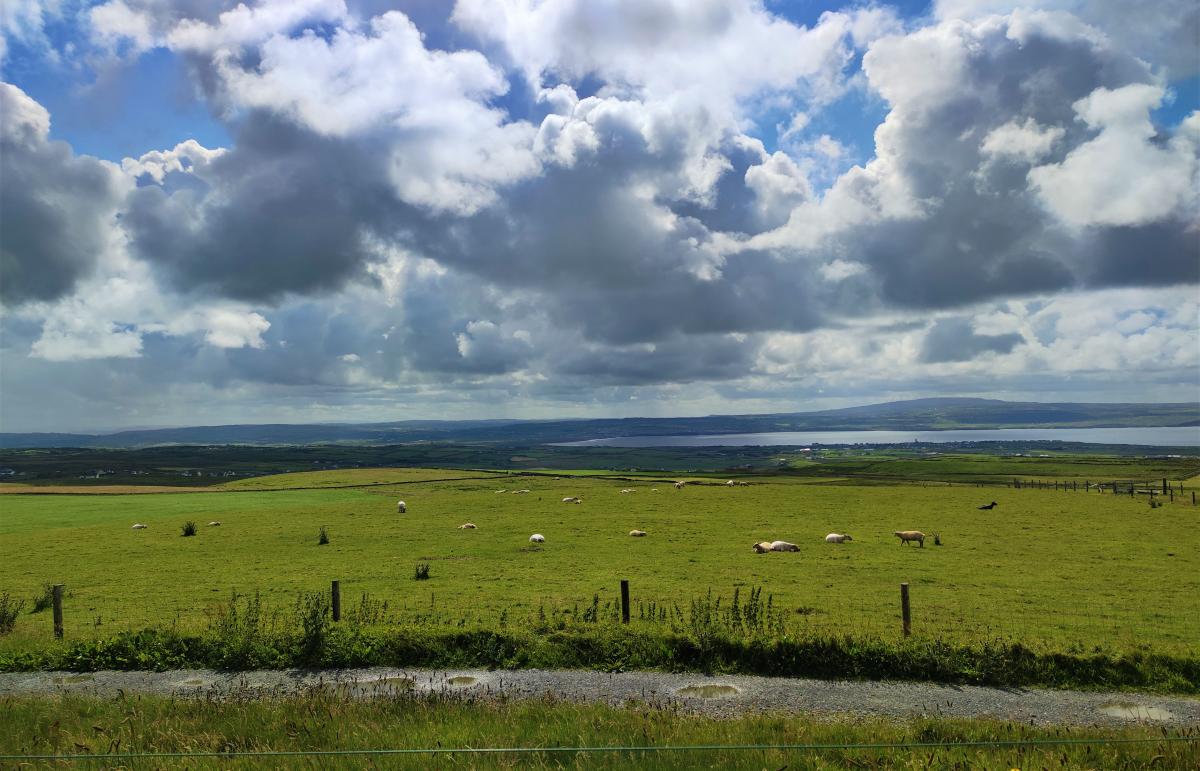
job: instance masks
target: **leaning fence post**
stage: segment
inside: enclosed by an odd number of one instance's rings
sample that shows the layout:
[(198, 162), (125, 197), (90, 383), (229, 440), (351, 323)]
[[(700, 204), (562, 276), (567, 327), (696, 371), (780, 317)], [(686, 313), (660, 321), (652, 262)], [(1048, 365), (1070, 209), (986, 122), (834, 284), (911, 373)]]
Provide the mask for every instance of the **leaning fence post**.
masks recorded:
[(332, 607), (332, 618), (334, 622), (340, 621), (341, 615), (340, 581), (334, 579), (331, 585)]
[(909, 587), (908, 583), (900, 583), (902, 611), (902, 619), (903, 635), (906, 637), (911, 634), (911, 615), (910, 610)]
[(629, 585), (628, 580), (620, 580), (621, 605), (622, 623), (628, 624), (630, 620), (630, 608)]
[(63, 626), (63, 611), (62, 606), (63, 590), (64, 586), (61, 584), (55, 584), (52, 588), (53, 621), (54, 633), (55, 638), (61, 639), (64, 633)]

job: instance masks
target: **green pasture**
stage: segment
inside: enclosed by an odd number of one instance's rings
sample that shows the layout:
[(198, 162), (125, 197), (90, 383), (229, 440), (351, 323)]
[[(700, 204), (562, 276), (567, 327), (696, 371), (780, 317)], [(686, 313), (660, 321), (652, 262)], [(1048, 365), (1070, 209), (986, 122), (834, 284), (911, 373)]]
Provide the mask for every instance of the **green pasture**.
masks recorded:
[[(1055, 650), (1141, 650), (1194, 654), (1200, 639), (1200, 509), (1181, 500), (1151, 510), (1144, 496), (949, 486), (820, 484), (780, 477), (752, 479), (748, 486), (728, 487), (711, 480), (676, 490), (667, 482), (595, 478), (473, 474), (435, 470), (357, 470), (275, 478), (284, 487), (313, 487), (338, 481), (372, 486), (237, 492), (238, 486), (270, 483), (265, 478), (236, 483), (226, 491), (140, 495), (6, 495), (0, 498), (0, 591), (31, 600), (46, 583), (66, 584), (66, 637), (80, 638), (151, 625), (199, 628), (209, 609), (237, 593), (261, 593), (266, 604), (289, 610), (302, 592), (328, 590), (330, 579), (339, 579), (347, 606), (364, 593), (388, 604), (390, 617), (429, 613), (486, 624), (559, 609), (615, 599), (619, 580), (629, 579), (634, 603), (683, 604), (708, 591), (729, 597), (735, 588), (762, 587), (800, 628), (838, 633), (899, 634), (899, 583), (911, 584), (915, 633), (961, 643), (1005, 637)], [(29, 614), (28, 606), (0, 647), (34, 645), (51, 638), (51, 613)], [(891, 532), (902, 528), (940, 534), (944, 546), (901, 546)], [(774, 538), (796, 542), (800, 553), (754, 554), (750, 544)], [(822, 537), (832, 531), (852, 533), (853, 543), (827, 546)], [(432, 565), (429, 581), (412, 579), (418, 561)], [(196, 537), (180, 537), (180, 526), (189, 519), (200, 525)], [(547, 537), (541, 548), (527, 542), (535, 531)], [(318, 546), (319, 528), (326, 527), (331, 543)], [(396, 514), (396, 499), (406, 500), (408, 514)], [(582, 496), (582, 505), (561, 503), (564, 496)], [(978, 511), (978, 504), (999, 501), (994, 511)], [(650, 533), (643, 539), (626, 535), (634, 527)], [(458, 530), (468, 520), (479, 529)]]

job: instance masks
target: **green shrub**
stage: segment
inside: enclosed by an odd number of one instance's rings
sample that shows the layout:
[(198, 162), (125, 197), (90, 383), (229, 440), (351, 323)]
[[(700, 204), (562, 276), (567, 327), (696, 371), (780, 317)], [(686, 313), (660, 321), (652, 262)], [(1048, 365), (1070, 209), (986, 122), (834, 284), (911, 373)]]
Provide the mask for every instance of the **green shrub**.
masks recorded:
[(53, 603), (53, 586), (48, 583), (44, 584), (40, 593), (33, 598), (30, 614), (35, 614), (46, 610), (52, 607)]
[(430, 564), (426, 562), (415, 564), (414, 573), (414, 580), (428, 580), (430, 576)]
[(11, 632), (14, 627), (17, 618), (24, 606), (25, 600), (14, 600), (6, 590), (0, 596), (0, 636)]
[(195, 536), (197, 531), (196, 525), (194, 521), (186, 521), (181, 529), (181, 535), (184, 537), (188, 537)]
[(318, 541), (318, 545), (326, 545), (330, 543), (329, 538), (325, 527), (323, 525), (319, 531)]

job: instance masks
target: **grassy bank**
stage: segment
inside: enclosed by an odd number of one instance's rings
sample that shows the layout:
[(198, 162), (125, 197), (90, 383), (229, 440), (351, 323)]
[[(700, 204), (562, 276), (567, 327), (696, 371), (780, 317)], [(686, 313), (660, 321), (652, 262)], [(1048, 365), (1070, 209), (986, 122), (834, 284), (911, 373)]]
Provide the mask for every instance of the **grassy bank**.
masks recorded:
[(201, 668), (228, 670), (295, 668), (345, 668), (375, 666), (453, 668), (544, 668), (687, 671), (823, 678), (898, 679), (1009, 687), (1040, 686), (1061, 688), (1126, 689), (1172, 693), (1200, 693), (1200, 658), (1143, 651), (1118, 652), (1098, 647), (1068, 652), (1035, 649), (1017, 641), (1001, 639), (963, 644), (922, 637), (890, 639), (865, 635), (832, 635), (801, 631), (756, 590), (746, 598), (697, 597), (685, 608), (639, 608), (635, 623), (622, 625), (612, 603), (538, 613), (527, 618), (511, 617), (494, 629), (427, 616), (402, 625), (379, 624), (381, 608), (366, 597), (339, 623), (333, 623), (326, 595), (305, 595), (289, 614), (267, 611), (259, 598), (234, 598), (199, 634), (159, 628), (119, 633), (110, 637), (0, 650), (0, 671)]
[[(1160, 729), (1042, 729), (998, 722), (924, 719), (902, 722), (867, 720), (843, 724), (765, 715), (728, 720), (703, 719), (634, 703), (624, 708), (556, 702), (505, 702), (396, 694), (365, 701), (350, 701), (328, 690), (282, 700), (220, 702), (144, 697), (110, 700), (73, 697), (0, 699), (6, 729), (0, 732), (0, 754), (135, 753), (309, 751), (378, 749), (524, 747), (671, 747), (704, 745), (957, 744), (968, 742), (1032, 742), (1021, 746), (934, 746), (852, 749), (773, 749), (660, 752), (632, 749), (610, 752), (541, 752), (516, 755), (357, 755), (274, 758), (169, 758), (112, 760), (124, 767), (251, 768), (269, 764), (288, 767), (359, 768), (381, 763), (390, 768), (427, 768), (434, 766), (553, 768), (775, 768), (826, 769), (911, 767), (1080, 769), (1191, 768), (1200, 763), (1200, 742), (1166, 742)], [(1200, 741), (1196, 731), (1185, 731), (1180, 734)]]

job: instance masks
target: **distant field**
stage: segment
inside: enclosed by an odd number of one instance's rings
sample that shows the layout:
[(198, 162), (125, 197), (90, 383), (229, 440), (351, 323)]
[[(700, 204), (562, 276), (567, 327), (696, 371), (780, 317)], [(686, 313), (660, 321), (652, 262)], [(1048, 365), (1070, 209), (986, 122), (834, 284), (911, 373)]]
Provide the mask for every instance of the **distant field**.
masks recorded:
[[(420, 613), (484, 624), (590, 603), (594, 594), (613, 600), (619, 579), (630, 579), (635, 602), (682, 603), (709, 590), (725, 596), (760, 585), (803, 629), (895, 636), (899, 626), (898, 583), (911, 583), (916, 633), (963, 643), (1005, 636), (1057, 650), (1112, 649), (1194, 654), (1200, 638), (1200, 510), (1186, 498), (1151, 510), (1144, 496), (934, 485), (830, 485), (786, 478), (751, 478), (749, 487), (695, 484), (676, 492), (670, 484), (586, 477), (494, 475), (432, 470), (362, 469), (246, 480), (243, 485), (332, 489), (236, 491), (94, 496), (10, 495), (0, 505), (0, 590), (29, 600), (47, 583), (66, 583), (68, 638), (95, 636), (148, 625), (202, 626), (206, 609), (235, 593), (261, 592), (269, 605), (290, 610), (300, 592), (327, 590), (331, 579), (340, 579), (348, 605), (364, 593), (388, 602), (393, 619)], [(50, 613), (25, 614), (0, 647), (34, 645), (50, 639)], [(913, 528), (940, 534), (945, 546), (901, 547), (891, 532)], [(800, 553), (755, 555), (751, 543), (774, 538), (799, 543)], [(841, 547), (822, 543), (830, 531), (849, 532), (856, 541)], [(413, 581), (417, 562), (431, 564), (431, 580)], [(180, 526), (189, 519), (200, 525), (197, 537), (181, 538)], [(547, 536), (543, 548), (531, 548), (527, 537), (537, 531)], [(396, 515), (396, 498), (407, 501), (409, 514)], [(326, 527), (332, 543), (317, 545), (321, 526)], [(561, 497), (579, 495), (583, 505), (562, 504)], [(993, 499), (1000, 503), (992, 512), (975, 508)], [(633, 527), (649, 531), (646, 538), (627, 537)], [(458, 530), (468, 520), (479, 529)]]

